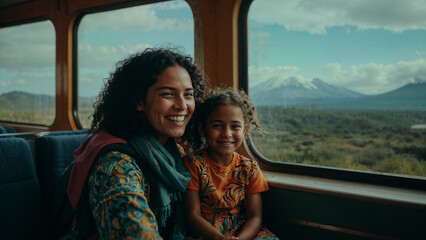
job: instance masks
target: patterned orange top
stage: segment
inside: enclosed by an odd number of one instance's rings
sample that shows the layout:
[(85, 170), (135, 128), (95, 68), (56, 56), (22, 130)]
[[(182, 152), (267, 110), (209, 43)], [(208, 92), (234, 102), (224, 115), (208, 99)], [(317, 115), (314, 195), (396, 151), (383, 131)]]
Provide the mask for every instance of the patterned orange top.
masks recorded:
[(245, 201), (246, 195), (267, 191), (269, 187), (256, 161), (249, 159), (235, 152), (231, 164), (225, 167), (215, 164), (209, 157), (205, 150), (198, 150), (185, 157), (185, 163), (192, 176), (192, 178), (187, 188), (199, 192), (202, 217), (208, 221), (217, 229), (223, 233), (233, 231), (237, 231), (244, 222), (246, 218), (244, 215), (245, 209)]

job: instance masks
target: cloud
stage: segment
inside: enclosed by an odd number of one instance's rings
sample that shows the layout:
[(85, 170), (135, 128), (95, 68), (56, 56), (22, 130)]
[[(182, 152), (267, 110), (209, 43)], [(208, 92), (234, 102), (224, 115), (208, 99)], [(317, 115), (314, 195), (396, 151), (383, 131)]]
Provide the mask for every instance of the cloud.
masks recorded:
[(153, 47), (152, 45), (143, 43), (131, 44), (121, 44), (117, 46), (94, 45), (87, 43), (80, 43), (78, 47), (79, 47), (79, 54), (78, 59), (79, 63), (79, 67), (85, 70), (92, 70), (100, 69), (105, 72), (108, 72), (108, 70), (113, 70), (114, 66), (118, 61), (122, 60), (130, 55), (145, 49), (149, 47)]
[(254, 1), (251, 7), (249, 14), (250, 20), (259, 24), (276, 24), (281, 26), (288, 30), (307, 32), (314, 34), (326, 34), (327, 28), (337, 26), (353, 26), (360, 30), (373, 29), (385, 29), (394, 32), (401, 32), (409, 30), (426, 29), (426, 6), (425, 1), (419, 0), (353, 0), (349, 1), (333, 0), (290, 0), (286, 1), (278, 0), (269, 0), (265, 1)]
[[(175, 5), (171, 4), (165, 5), (160, 7), (160, 4), (156, 4), (152, 5), (145, 5), (105, 12), (90, 14), (83, 17), (81, 23), (80, 28), (86, 31), (92, 31), (102, 29), (110, 31), (118, 30), (123, 31), (129, 29), (140, 31), (151, 31), (155, 30), (162, 31), (166, 30), (181, 31), (189, 31), (193, 30), (193, 19), (181, 18), (181, 19), (170, 17), (159, 17), (156, 10), (174, 10), (179, 9), (182, 7), (177, 8), (178, 4)], [(186, 5), (188, 9), (190, 9), (188, 5)], [(167, 6), (171, 7), (173, 8), (167, 8)]]
[(109, 76), (110, 75), (106, 72), (105, 72), (101, 74), (93, 73), (79, 73), (79, 86), (78, 93), (79, 91), (79, 96), (90, 97), (97, 96), (100, 90), (104, 87), (104, 83), (105, 81)]
[(0, 79), (0, 94), (3, 93), (13, 91), (23, 91), (35, 93), (52, 95), (52, 97), (55, 93), (55, 80), (54, 73), (24, 73), (16, 72), (6, 79)]
[(0, 80), (0, 85), (2, 88), (6, 88), (10, 86), (11, 86), (12, 82), (9, 80)]
[(262, 49), (264, 47), (278, 47), (292, 44), (292, 40), (280, 39), (270, 39), (271, 35), (269, 32), (261, 31), (254, 31), (249, 34), (250, 39), (250, 43), (257, 47), (249, 49), (254, 52), (251, 53), (250, 65), (258, 65), (260, 59), (267, 59), (270, 54), (268, 50), (259, 50), (257, 49)]
[(149, 48), (153, 47), (152, 45), (143, 43), (139, 43), (137, 44), (133, 44), (119, 45), (119, 49), (124, 53), (128, 54), (132, 54), (136, 52), (138, 52), (147, 48)]
[(0, 68), (13, 72), (15, 71), (20, 72), (33, 72), (37, 73), (42, 72), (54, 72), (56, 52), (55, 45), (55, 31), (51, 22), (48, 21), (41, 22), (6, 28), (2, 28), (0, 32)]
[(261, 31), (253, 31), (255, 32), (251, 32), (250, 37), (251, 38), (253, 43), (258, 46), (266, 46), (271, 45), (264, 39), (270, 37), (270, 33), (269, 32)]
[(184, 0), (176, 0), (174, 1), (164, 2), (156, 4), (149, 5), (151, 6), (155, 9), (167, 10), (174, 9), (174, 10), (178, 9), (182, 9), (189, 8), (189, 7), (188, 3)]
[(379, 64), (373, 63), (357, 65), (358, 66), (353, 65), (347, 69), (342, 69), (341, 65), (337, 63), (329, 63), (321, 68), (332, 76), (330, 79), (322, 79), (329, 83), (344, 87), (361, 93), (370, 94), (378, 94), (392, 90), (402, 86), (408, 83), (417, 81), (420, 79), (424, 79), (426, 75), (426, 60), (421, 58), (417, 60), (409, 62), (401, 61), (394, 64)]
[(256, 66), (250, 66), (249, 69), (249, 79), (250, 87), (252, 87), (260, 83), (269, 79), (269, 78), (278, 76), (283, 77), (289, 77), (297, 75), (299, 71), (298, 67), (292, 66), (280, 66), (272, 67), (266, 66), (262, 67)]

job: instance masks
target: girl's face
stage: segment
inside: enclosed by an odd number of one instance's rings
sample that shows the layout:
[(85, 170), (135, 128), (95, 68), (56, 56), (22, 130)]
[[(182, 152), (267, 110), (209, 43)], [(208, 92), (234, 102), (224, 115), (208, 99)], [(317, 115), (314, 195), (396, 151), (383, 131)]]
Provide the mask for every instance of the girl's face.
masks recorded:
[(141, 100), (136, 109), (145, 113), (146, 117), (151, 125), (155, 130), (160, 143), (164, 144), (169, 137), (179, 137), (183, 135), (186, 127), (193, 113), (195, 108), (194, 91), (190, 77), (186, 69), (180, 66), (173, 66), (168, 68), (161, 74), (157, 78), (158, 81), (148, 89), (147, 96), (144, 104)]
[(205, 123), (204, 129), (201, 129), (202, 134), (206, 139), (208, 145), (207, 150), (213, 161), (220, 165), (225, 166), (229, 164), (232, 160), (234, 151), (240, 147), (244, 138), (245, 130), (244, 116), (240, 107), (232, 105), (223, 105), (216, 108), (207, 119)]

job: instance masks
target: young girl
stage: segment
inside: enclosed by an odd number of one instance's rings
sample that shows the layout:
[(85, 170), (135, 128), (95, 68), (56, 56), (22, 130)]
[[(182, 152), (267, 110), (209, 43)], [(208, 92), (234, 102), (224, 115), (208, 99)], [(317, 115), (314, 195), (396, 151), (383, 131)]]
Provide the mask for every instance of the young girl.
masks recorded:
[(256, 161), (249, 159), (235, 152), (241, 145), (245, 136), (253, 125), (257, 130), (259, 126), (255, 113), (255, 108), (246, 94), (242, 91), (238, 92), (230, 90), (218, 90), (212, 92), (197, 109), (195, 120), (198, 124), (200, 136), (205, 139), (204, 146), (197, 145), (192, 147), (196, 150), (185, 158), (185, 163), (192, 176), (185, 197), (185, 208), (190, 229), (194, 234), (199, 235), (204, 239), (279, 239), (265, 228), (261, 227), (262, 213), (261, 197), (260, 193), (269, 190), (268, 185)]

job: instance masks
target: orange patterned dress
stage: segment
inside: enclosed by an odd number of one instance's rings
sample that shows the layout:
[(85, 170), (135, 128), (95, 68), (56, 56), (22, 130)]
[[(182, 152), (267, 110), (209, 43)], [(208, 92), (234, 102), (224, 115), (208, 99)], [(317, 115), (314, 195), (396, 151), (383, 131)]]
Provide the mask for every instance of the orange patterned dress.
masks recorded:
[[(269, 189), (267, 182), (262, 173), (257, 162), (247, 158), (235, 152), (231, 164), (225, 167), (215, 164), (209, 157), (205, 150), (198, 150), (185, 157), (185, 163), (192, 177), (187, 189), (199, 192), (201, 209), (201, 215), (217, 229), (223, 234), (232, 235), (236, 235), (246, 220), (245, 211), (245, 203), (246, 195), (264, 192)], [(279, 239), (263, 226), (255, 239)]]

